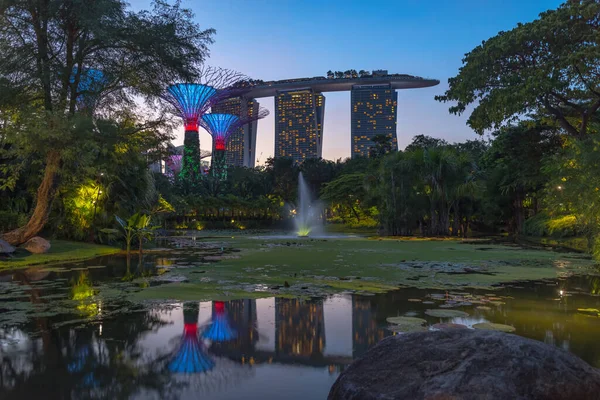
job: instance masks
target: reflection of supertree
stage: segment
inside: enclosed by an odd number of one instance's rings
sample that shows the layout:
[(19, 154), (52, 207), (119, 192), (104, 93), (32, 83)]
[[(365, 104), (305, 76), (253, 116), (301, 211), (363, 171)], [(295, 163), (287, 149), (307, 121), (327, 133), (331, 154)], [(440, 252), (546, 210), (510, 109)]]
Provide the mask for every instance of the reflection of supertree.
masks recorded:
[(241, 351), (245, 353), (250, 353), (255, 350), (255, 346), (259, 339), (257, 327), (256, 300), (245, 299), (243, 300), (233, 300), (226, 303), (227, 313), (229, 320), (237, 333), (236, 337), (224, 342), (213, 342), (210, 348), (211, 352), (218, 350), (223, 353), (227, 353), (233, 351)]
[(185, 125), (184, 148), (182, 165), (180, 174), (185, 181), (195, 182), (201, 178), (200, 153), (200, 147), (198, 131), (199, 121), (211, 106), (240, 92), (240, 89), (234, 89), (230, 86), (244, 77), (233, 71), (209, 67), (202, 70), (199, 83), (180, 83), (170, 86), (165, 93), (165, 99), (172, 105), (179, 116), (183, 118)]
[(198, 333), (198, 316), (199, 310), (198, 303), (186, 303), (183, 308), (184, 318), (184, 332), (182, 337), (182, 341), (175, 356), (168, 365), (170, 371), (176, 373), (194, 374), (210, 371), (215, 365), (214, 361), (207, 355), (203, 344)]
[(237, 338), (237, 332), (231, 327), (224, 302), (218, 301), (213, 302), (212, 321), (210, 325), (206, 328), (202, 334), (203, 337), (214, 342), (219, 342), (228, 341)]
[(312, 357), (321, 357), (325, 346), (325, 334), (323, 304), (322, 301), (304, 301), (296, 299), (286, 299), (276, 298), (276, 352), (290, 355)]
[(258, 112), (254, 114), (248, 114), (241, 117), (230, 114), (223, 114), (213, 113), (204, 115), (198, 122), (213, 138), (213, 154), (211, 168), (211, 174), (221, 180), (226, 179), (227, 174), (226, 165), (226, 144), (231, 134), (246, 124), (264, 118), (270, 113), (265, 108), (259, 108)]

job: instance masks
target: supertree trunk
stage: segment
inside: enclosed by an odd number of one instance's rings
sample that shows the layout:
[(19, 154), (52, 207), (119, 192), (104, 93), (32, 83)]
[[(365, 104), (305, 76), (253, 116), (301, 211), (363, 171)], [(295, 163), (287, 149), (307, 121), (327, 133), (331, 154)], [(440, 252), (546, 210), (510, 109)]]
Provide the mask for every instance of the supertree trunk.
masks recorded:
[(200, 160), (200, 149), (199, 134), (198, 130), (186, 129), (184, 139), (184, 148), (180, 176), (184, 182), (189, 183), (194, 186), (200, 182), (202, 174)]
[(211, 172), (212, 176), (222, 181), (227, 180), (226, 150), (216, 149), (213, 152), (212, 159)]

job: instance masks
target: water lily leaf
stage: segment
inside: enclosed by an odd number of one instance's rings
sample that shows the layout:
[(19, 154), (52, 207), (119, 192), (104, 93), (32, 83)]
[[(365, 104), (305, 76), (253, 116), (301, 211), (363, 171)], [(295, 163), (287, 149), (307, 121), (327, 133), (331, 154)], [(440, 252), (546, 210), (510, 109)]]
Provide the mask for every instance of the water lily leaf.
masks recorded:
[(448, 318), (465, 317), (469, 316), (469, 314), (465, 312), (456, 310), (442, 309), (429, 309), (425, 311), (425, 314), (433, 317), (442, 318)]
[(427, 321), (423, 319), (414, 317), (397, 316), (399, 317), (389, 317), (385, 320), (389, 323), (397, 325), (406, 324), (412, 324), (423, 325), (427, 323)]
[(419, 299), (414, 299), (412, 298), (407, 300), (410, 302), (420, 302), (423, 300)]
[(473, 328), (478, 329), (499, 331), (509, 333), (513, 332), (516, 330), (513, 326), (501, 324), (493, 323), (479, 323), (473, 325)]
[(405, 332), (426, 331), (427, 329), (424, 325), (428, 322), (424, 319), (412, 317), (391, 317), (387, 318), (387, 322), (395, 325), (388, 328), (390, 330), (394, 332)]
[(477, 306), (479, 307), (475, 307), (480, 310), (487, 311), (491, 310), (491, 307), (485, 306)]
[(593, 308), (578, 308), (577, 311), (581, 313), (587, 314), (591, 314), (600, 316), (600, 310)]

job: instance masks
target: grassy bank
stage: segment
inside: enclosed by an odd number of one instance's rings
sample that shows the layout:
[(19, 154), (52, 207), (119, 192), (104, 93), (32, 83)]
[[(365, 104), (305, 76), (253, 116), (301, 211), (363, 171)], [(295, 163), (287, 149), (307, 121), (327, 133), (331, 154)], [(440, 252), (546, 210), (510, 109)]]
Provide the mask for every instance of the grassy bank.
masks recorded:
[(221, 297), (230, 294), (236, 296), (245, 291), (251, 296), (285, 295), (310, 296), (343, 291), (374, 293), (392, 290), (402, 286), (443, 289), (474, 288), (491, 288), (495, 285), (509, 282), (557, 278), (566, 275), (593, 271), (593, 262), (585, 255), (524, 248), (519, 246), (488, 244), (484, 242), (463, 243), (458, 240), (430, 240), (397, 238), (381, 239), (354, 238), (321, 240), (299, 239), (280, 240), (242, 237), (226, 238), (215, 245), (240, 249), (239, 253), (225, 254), (218, 262), (202, 263), (182, 258), (180, 252), (166, 274), (181, 278), (186, 283), (169, 283), (147, 288), (138, 293), (138, 297), (146, 299), (206, 299), (218, 293)]
[(13, 255), (13, 257), (0, 259), (0, 269), (6, 269), (26, 267), (34, 265), (49, 264), (54, 264), (66, 262), (80, 261), (100, 256), (108, 255), (117, 253), (121, 251), (119, 248), (95, 244), (58, 240), (52, 240), (50, 250), (44, 254), (32, 254), (23, 249), (18, 249)]

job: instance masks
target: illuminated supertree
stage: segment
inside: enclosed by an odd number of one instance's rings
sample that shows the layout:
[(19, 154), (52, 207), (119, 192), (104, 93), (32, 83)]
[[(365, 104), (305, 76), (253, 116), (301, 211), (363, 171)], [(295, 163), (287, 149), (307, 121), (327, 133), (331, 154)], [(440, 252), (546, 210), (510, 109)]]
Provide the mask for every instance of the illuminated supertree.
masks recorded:
[(244, 125), (249, 123), (266, 117), (269, 113), (266, 109), (261, 107), (256, 114), (241, 117), (230, 114), (218, 114), (212, 113), (203, 115), (199, 123), (213, 138), (213, 150), (211, 166), (211, 174), (221, 180), (225, 180), (227, 176), (226, 155), (226, 144), (231, 134)]
[(214, 368), (215, 363), (208, 355), (198, 332), (198, 321), (199, 307), (198, 303), (185, 303), (183, 307), (184, 319), (184, 330), (180, 345), (177, 352), (168, 365), (168, 369), (174, 373), (191, 374), (207, 372)]
[(202, 337), (210, 340), (214, 342), (219, 342), (228, 341), (237, 338), (237, 333), (231, 326), (226, 310), (224, 302), (220, 301), (213, 302), (212, 321), (210, 325), (202, 332)]
[[(92, 111), (98, 101), (99, 95), (103, 88), (107, 85), (108, 81), (106, 77), (102, 71), (95, 69), (84, 69), (77, 79), (79, 79), (77, 84), (76, 103), (77, 107), (82, 110)], [(75, 83), (77, 72), (77, 68), (74, 68), (70, 80), (71, 84)]]
[(209, 110), (211, 106), (225, 99), (242, 93), (244, 89), (232, 86), (237, 82), (244, 79), (243, 75), (233, 71), (224, 69), (207, 67), (200, 73), (199, 83), (177, 83), (168, 88), (164, 97), (174, 108), (176, 113), (183, 118), (185, 126), (184, 147), (182, 165), (180, 175), (185, 181), (197, 182), (201, 177), (200, 154), (200, 146), (198, 130), (198, 124), (204, 114)]

